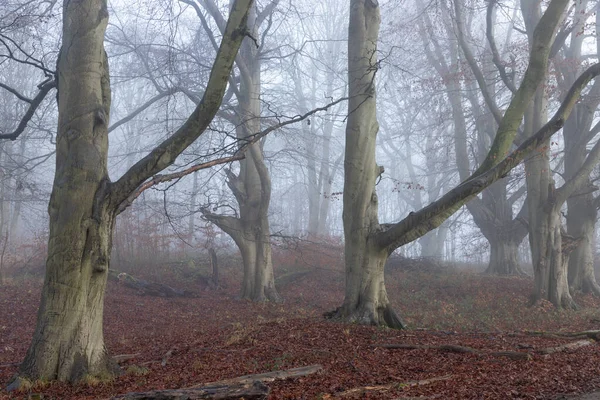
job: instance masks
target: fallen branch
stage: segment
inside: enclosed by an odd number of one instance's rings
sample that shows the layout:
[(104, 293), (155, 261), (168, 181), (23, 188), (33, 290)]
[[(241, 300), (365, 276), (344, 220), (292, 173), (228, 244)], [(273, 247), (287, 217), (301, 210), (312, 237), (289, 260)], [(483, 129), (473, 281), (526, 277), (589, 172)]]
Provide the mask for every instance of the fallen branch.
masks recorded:
[(340, 397), (346, 397), (352, 395), (359, 395), (363, 394), (367, 392), (378, 391), (387, 391), (393, 389), (399, 389), (407, 387), (411, 387), (427, 385), (435, 382), (447, 380), (451, 379), (453, 375), (446, 375), (417, 381), (401, 382), (396, 382), (389, 384), (384, 385), (366, 386), (350, 389), (340, 393), (337, 393), (333, 396)]
[(555, 338), (564, 338), (583, 339), (585, 338), (600, 341), (600, 330), (588, 330), (590, 331), (572, 332), (557, 332), (535, 331), (524, 331), (523, 334), (533, 336), (537, 336)]
[(542, 349), (536, 352), (543, 354), (551, 354), (564, 351), (571, 350), (575, 350), (589, 345), (593, 343), (592, 341), (585, 339), (586, 340), (581, 340), (554, 347)]
[(247, 375), (215, 382), (208, 383), (187, 388), (130, 393), (111, 398), (113, 400), (144, 400), (209, 399), (266, 399), (270, 390), (264, 383), (276, 380), (309, 375), (322, 370), (322, 365), (311, 365), (309, 366), (296, 368), (280, 371), (275, 371), (259, 374)]
[(371, 347), (377, 347), (391, 349), (427, 349), (445, 351), (457, 353), (470, 354), (481, 356), (506, 357), (515, 360), (531, 360), (533, 352), (534, 353), (546, 355), (569, 350), (573, 350), (592, 344), (593, 342), (587, 339), (585, 339), (554, 347), (535, 350), (529, 352), (509, 351), (497, 351), (493, 352), (483, 351), (469, 347), (454, 345), (424, 345), (402, 344), (384, 344), (374, 345)]
[(514, 352), (510, 351), (488, 352), (483, 352), (473, 348), (455, 345), (423, 345), (401, 344), (382, 344), (372, 346), (391, 349), (426, 349), (446, 351), (450, 352), (468, 354), (473, 354), (479, 356), (483, 356), (506, 357), (515, 360), (526, 360), (531, 359), (531, 355), (526, 352)]
[(207, 386), (196, 388), (161, 390), (154, 391), (129, 393), (111, 398), (113, 400), (152, 400), (207, 399), (217, 399), (221, 400), (232, 399), (266, 399), (270, 390), (261, 381), (256, 381), (251, 383), (228, 385)]
[(141, 355), (141, 353), (137, 353), (133, 354), (127, 354), (117, 355), (113, 356), (113, 360), (118, 363), (121, 363), (135, 358)]
[(175, 349), (173, 348), (169, 350), (168, 351), (163, 358), (161, 364), (162, 367), (166, 366), (167, 362), (171, 356), (172, 356)]
[(239, 383), (248, 383), (256, 381), (264, 382), (271, 382), (276, 380), (310, 375), (318, 372), (322, 370), (322, 366), (318, 364), (308, 366), (295, 368), (286, 370), (274, 371), (258, 374), (246, 375), (234, 378), (209, 383), (205, 385), (223, 385)]

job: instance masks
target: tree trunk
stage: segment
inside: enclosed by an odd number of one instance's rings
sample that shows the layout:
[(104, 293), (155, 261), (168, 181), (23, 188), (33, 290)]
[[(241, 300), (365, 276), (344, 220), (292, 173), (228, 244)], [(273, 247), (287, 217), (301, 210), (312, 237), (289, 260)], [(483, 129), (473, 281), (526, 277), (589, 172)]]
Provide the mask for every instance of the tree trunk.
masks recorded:
[[(275, 288), (271, 251), (270, 234), (268, 215), (271, 193), (271, 181), (264, 159), (260, 142), (250, 146), (244, 159), (240, 161), (240, 169), (239, 176), (228, 170), (228, 185), (232, 191), (239, 206), (240, 213), (239, 218), (216, 216), (205, 211), (204, 215), (231, 236), (239, 247), (243, 261), (244, 273), (241, 296), (252, 301), (280, 301), (281, 299)], [(261, 124), (260, 90), (261, 82), (260, 60), (258, 56), (258, 50), (254, 41), (247, 38), (243, 42), (237, 62), (243, 64), (240, 87), (237, 95), (238, 101), (238, 123), (236, 127), (236, 133), (241, 145), (255, 134), (260, 132)], [(256, 3), (250, 9), (247, 25), (250, 37), (258, 38), (258, 29)]]
[[(592, 184), (588, 177), (582, 190), (573, 193), (567, 201), (568, 211), (566, 218), (567, 222), (567, 231), (570, 236), (580, 239), (578, 248), (574, 249), (569, 260), (569, 283), (571, 290), (580, 290), (584, 292), (600, 295), (600, 287), (596, 281), (593, 266), (593, 245), (597, 212), (592, 192), (596, 189)], [(565, 123), (563, 134), (565, 145), (564, 164), (565, 180), (572, 180), (584, 164), (588, 155), (588, 146), (592, 125), (599, 102), (600, 85), (596, 82), (586, 98), (577, 105), (572, 114)], [(565, 60), (569, 60), (572, 66), (567, 68), (566, 63), (557, 63), (565, 84), (572, 84), (583, 69), (583, 62), (582, 51), (584, 35), (572, 34), (570, 40), (570, 45), (564, 49)], [(586, 12), (588, 5), (588, 0), (576, 2), (574, 15), (582, 15)], [(573, 32), (580, 32), (585, 26), (585, 18), (579, 18), (574, 21)], [(596, 29), (600, 28), (600, 15), (596, 12)], [(596, 43), (596, 53), (600, 53), (600, 43)], [(595, 4), (596, 11), (600, 10), (600, 4)]]
[(89, 375), (104, 378), (112, 377), (117, 368), (108, 355), (103, 338), (103, 316), (104, 294), (108, 275), (112, 237), (116, 215), (127, 207), (140, 194), (136, 191), (145, 181), (173, 163), (179, 154), (201, 135), (214, 117), (221, 103), (231, 69), (242, 39), (239, 30), (245, 23), (250, 0), (237, 0), (233, 5), (202, 101), (182, 126), (124, 174), (117, 182), (111, 183), (107, 175), (108, 128), (111, 97), (107, 56), (104, 50), (104, 35), (108, 21), (107, 0), (65, 1), (63, 9), (62, 44), (57, 66), (59, 119), (56, 146), (56, 172), (48, 211), (50, 226), (45, 280), (34, 334), (18, 377), (9, 385), (9, 390), (22, 387), (23, 379), (77, 381)]
[(518, 261), (518, 248), (519, 244), (513, 241), (511, 238), (499, 233), (489, 240), (490, 246), (490, 259), (486, 273), (490, 274), (505, 275), (519, 275), (523, 274)]
[[(241, 252), (244, 272), (242, 285), (241, 298), (248, 299), (254, 301), (281, 301), (281, 298), (275, 288), (272, 261), (271, 249), (268, 232), (268, 225), (266, 218), (261, 221), (251, 221), (246, 228), (242, 228), (242, 234), (232, 234)], [(267, 230), (266, 236), (263, 229)]]
[(345, 241), (345, 269), (346, 273), (345, 296), (342, 306), (327, 316), (364, 324), (382, 325), (394, 328), (403, 328), (404, 324), (391, 308), (384, 283), (384, 268), (389, 252), (387, 248), (379, 246), (371, 235), (381, 230), (378, 220), (378, 203), (375, 188), (375, 181), (384, 170), (375, 163), (375, 147), (378, 128), (374, 81), (377, 62), (376, 54), (380, 20), (379, 6), (376, 0), (352, 0), (350, 14), (348, 52), (349, 97), (344, 166), (345, 170), (343, 201), (343, 218)]
[(580, 239), (579, 245), (574, 249), (569, 258), (568, 275), (568, 279), (571, 290), (578, 290), (600, 296), (600, 287), (596, 281), (594, 267), (594, 260), (593, 251), (594, 245), (595, 223), (597, 216), (597, 212), (593, 202), (593, 196), (590, 194), (574, 196), (567, 201), (568, 206), (567, 223), (568, 234), (573, 237)]
[(562, 231), (560, 209), (553, 208), (549, 211), (544, 210), (541, 214), (545, 220), (538, 224), (538, 234), (536, 235), (540, 242), (536, 244), (532, 256), (533, 257), (535, 288), (533, 302), (544, 299), (547, 300), (559, 308), (577, 308), (570, 294), (568, 282), (568, 276), (567, 272), (569, 255), (576, 243), (565, 243)]
[(108, 60), (102, 44), (108, 19), (107, 4), (102, 0), (90, 0), (83, 2), (67, 2), (64, 9), (63, 42), (57, 66), (59, 77), (59, 114), (56, 161), (56, 173), (49, 207), (50, 227), (45, 279), (35, 332), (20, 371), (23, 378), (77, 381), (89, 375), (104, 377), (112, 376), (117, 367), (108, 356), (104, 343), (102, 323), (103, 319), (104, 292), (107, 280), (115, 212), (109, 205), (107, 198), (108, 179), (107, 174), (108, 127), (110, 103)]
[[(370, 325), (385, 326), (400, 329), (406, 326), (392, 309), (388, 299), (384, 281), (384, 267), (389, 254), (387, 250), (379, 248), (369, 237), (370, 227), (360, 223), (346, 223), (348, 217), (344, 212), (345, 240), (345, 275), (346, 281), (344, 303), (331, 315), (349, 322)], [(368, 213), (376, 213), (377, 207), (377, 194), (373, 193)]]

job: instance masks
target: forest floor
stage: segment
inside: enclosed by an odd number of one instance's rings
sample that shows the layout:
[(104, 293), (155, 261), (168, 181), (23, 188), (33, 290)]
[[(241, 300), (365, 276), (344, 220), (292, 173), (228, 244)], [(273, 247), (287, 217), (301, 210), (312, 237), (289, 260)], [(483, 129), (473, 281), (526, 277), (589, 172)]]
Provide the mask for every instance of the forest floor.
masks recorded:
[[(0, 398), (39, 398), (30, 395), (41, 393), (44, 399), (102, 399), (129, 392), (186, 387), (244, 375), (319, 364), (323, 370), (312, 375), (269, 382), (270, 399), (326, 399), (349, 398), (390, 399), (424, 398), (437, 399), (557, 399), (572, 395), (592, 392), (600, 387), (600, 345), (595, 342), (576, 348), (560, 347), (582, 339), (554, 336), (536, 336), (533, 331), (564, 333), (600, 329), (600, 300), (584, 295), (575, 296), (580, 309), (576, 311), (557, 311), (550, 304), (527, 305), (533, 281), (527, 277), (496, 277), (470, 272), (439, 268), (420, 268), (414, 265), (390, 265), (386, 277), (388, 293), (397, 311), (410, 327), (402, 331), (337, 323), (322, 319), (322, 314), (339, 306), (343, 298), (343, 271), (338, 262), (326, 267), (303, 266), (300, 275), (280, 267), (276, 272), (283, 304), (264, 303), (256, 304), (236, 299), (239, 288), (239, 267), (224, 267), (222, 273), (224, 288), (212, 291), (189, 278), (189, 273), (165, 273), (164, 283), (196, 291), (197, 298), (165, 298), (142, 296), (117, 282), (108, 282), (105, 310), (105, 337), (108, 348), (113, 355), (135, 355), (121, 363), (124, 375), (107, 382), (89, 382), (72, 385), (57, 383), (35, 386), (24, 393), (0, 392)], [(41, 288), (39, 280), (17, 280), (0, 289), (0, 381), (4, 386), (17, 371), (17, 363), (23, 359), (33, 331)], [(409, 345), (417, 348), (384, 348), (383, 344)], [(463, 347), (473, 348), (475, 352), (456, 352)]]

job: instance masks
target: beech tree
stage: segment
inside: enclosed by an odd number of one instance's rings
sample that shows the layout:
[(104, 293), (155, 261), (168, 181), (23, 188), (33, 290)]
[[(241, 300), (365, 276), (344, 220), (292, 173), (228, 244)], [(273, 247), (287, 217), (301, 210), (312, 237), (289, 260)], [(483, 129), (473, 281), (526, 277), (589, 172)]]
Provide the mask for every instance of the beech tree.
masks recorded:
[(62, 44), (57, 66), (59, 121), (57, 137), (56, 171), (49, 208), (50, 226), (46, 272), (36, 326), (31, 344), (20, 368), (20, 376), (10, 385), (10, 389), (19, 388), (24, 379), (77, 381), (89, 375), (104, 377), (113, 375), (116, 365), (110, 358), (103, 339), (103, 303), (110, 261), (111, 244), (115, 218), (135, 197), (130, 197), (145, 181), (173, 163), (178, 155), (203, 133), (219, 109), (236, 55), (246, 32), (246, 20), (253, 0), (237, 0), (233, 2), (217, 55), (201, 101), (183, 125), (131, 168), (115, 182), (110, 181), (107, 170), (108, 133), (111, 97), (108, 62), (103, 42), (109, 15), (106, 0), (64, 1), (63, 11)]
[(348, 49), (349, 101), (344, 167), (345, 171), (343, 209), (343, 217), (345, 240), (345, 268), (346, 280), (344, 300), (340, 308), (325, 315), (364, 324), (386, 325), (400, 329), (404, 324), (391, 307), (384, 284), (384, 265), (389, 254), (399, 247), (417, 239), (438, 226), (463, 205), (500, 178), (504, 177), (530, 153), (561, 128), (586, 84), (600, 72), (600, 65), (596, 64), (584, 72), (573, 85), (554, 117), (514, 151), (508, 154), (528, 105), (545, 77), (550, 51), (557, 28), (569, 0), (552, 0), (533, 32), (528, 68), (508, 107), (501, 118), (494, 141), (487, 156), (478, 169), (459, 185), (434, 202), (397, 223), (383, 225), (378, 221), (377, 210), (378, 202), (374, 184), (384, 169), (375, 162), (375, 145), (378, 128), (376, 113), (375, 75), (377, 70), (377, 46), (380, 18), (379, 3), (375, 0), (351, 0)]
[[(271, 179), (265, 163), (261, 143), (253, 143), (248, 147), (244, 159), (239, 161), (241, 170), (237, 174), (231, 169), (227, 169), (227, 184), (234, 195), (239, 208), (239, 216), (220, 215), (210, 212), (206, 207), (202, 212), (204, 217), (215, 224), (232, 238), (241, 252), (244, 270), (241, 297), (255, 301), (281, 301), (274, 282), (268, 213), (271, 196)], [(250, 8), (247, 24), (249, 37), (243, 42), (236, 63), (240, 75), (230, 78), (230, 89), (239, 102), (232, 112), (219, 114), (235, 126), (236, 134), (240, 147), (246, 146), (261, 130), (261, 102), (260, 98), (261, 80), (261, 56), (262, 44), (257, 42), (260, 26), (271, 14), (280, 0), (272, 0), (260, 12), (255, 4)], [(202, 3), (215, 22), (220, 31), (224, 31), (225, 21), (214, 0), (207, 0)], [(207, 33), (211, 35), (205, 19), (196, 1), (181, 0), (194, 8)]]

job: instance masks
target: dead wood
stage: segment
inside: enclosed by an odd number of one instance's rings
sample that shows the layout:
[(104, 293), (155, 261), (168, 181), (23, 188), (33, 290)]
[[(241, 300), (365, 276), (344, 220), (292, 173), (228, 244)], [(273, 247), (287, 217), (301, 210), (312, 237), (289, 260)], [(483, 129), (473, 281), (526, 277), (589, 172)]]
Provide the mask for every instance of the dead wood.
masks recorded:
[(297, 280), (313, 272), (313, 269), (294, 271), (283, 274), (275, 278), (275, 282), (278, 287), (282, 287), (288, 285)]
[(600, 330), (587, 330), (589, 331), (571, 332), (558, 332), (536, 331), (525, 331), (521, 334), (532, 336), (537, 336), (555, 338), (564, 338), (583, 339), (585, 338), (600, 341)]
[(160, 297), (195, 297), (195, 294), (189, 291), (176, 289), (164, 284), (155, 282), (151, 282), (141, 279), (136, 278), (129, 274), (122, 272), (117, 274), (118, 281), (128, 287), (136, 290), (138, 295), (144, 295)]
[(318, 364), (308, 366), (295, 368), (286, 370), (274, 371), (258, 374), (246, 375), (234, 378), (209, 383), (205, 385), (226, 385), (238, 383), (248, 383), (256, 381), (265, 382), (271, 382), (275, 380), (304, 376), (316, 373), (322, 370), (322, 366)]
[(0, 369), (3, 368), (7, 368), (17, 366), (21, 365), (20, 364), (20, 362), (14, 362), (16, 363), (12, 363), (4, 364), (0, 365)]
[(166, 366), (168, 359), (172, 356), (175, 349), (173, 348), (172, 348), (165, 354), (161, 362), (161, 366)]
[(444, 375), (446, 376), (435, 377), (427, 379), (415, 381), (401, 382), (396, 382), (384, 385), (380, 385), (364, 386), (350, 389), (340, 393), (335, 394), (336, 397), (345, 397), (355, 395), (361, 395), (367, 392), (378, 391), (387, 391), (393, 389), (399, 389), (407, 387), (411, 387), (427, 385), (433, 383), (440, 381), (448, 380), (452, 378), (452, 375)]
[(127, 354), (117, 355), (113, 356), (113, 360), (118, 363), (121, 363), (138, 357), (143, 353), (136, 353), (134, 354)]
[(250, 383), (238, 383), (231, 385), (209, 385), (196, 388), (175, 389), (130, 393), (118, 396), (112, 398), (112, 400), (155, 400), (206, 399), (217, 399), (221, 400), (232, 399), (266, 399), (270, 389), (258, 380)]
[(515, 360), (531, 360), (533, 352), (534, 353), (546, 355), (564, 351), (573, 350), (592, 344), (593, 342), (587, 339), (585, 339), (554, 347), (535, 350), (529, 352), (509, 351), (499, 351), (491, 352), (479, 350), (469, 347), (454, 345), (424, 345), (402, 344), (385, 344), (373, 345), (373, 347), (377, 347), (391, 349), (428, 349), (460, 353), (472, 354), (480, 356), (506, 357)]
[(310, 375), (323, 369), (319, 364), (279, 371), (274, 371), (260, 374), (246, 375), (234, 378), (208, 383), (187, 388), (163, 390), (145, 392), (129, 393), (115, 397), (111, 400), (139, 400), (143, 399), (148, 400), (203, 399), (266, 399), (269, 392), (268, 387), (264, 385), (264, 382), (271, 382), (275, 380)]
[(578, 349), (589, 345), (594, 343), (586, 338), (585, 340), (581, 340), (554, 347), (542, 349), (537, 351), (538, 353), (543, 354), (551, 354), (559, 352)]

